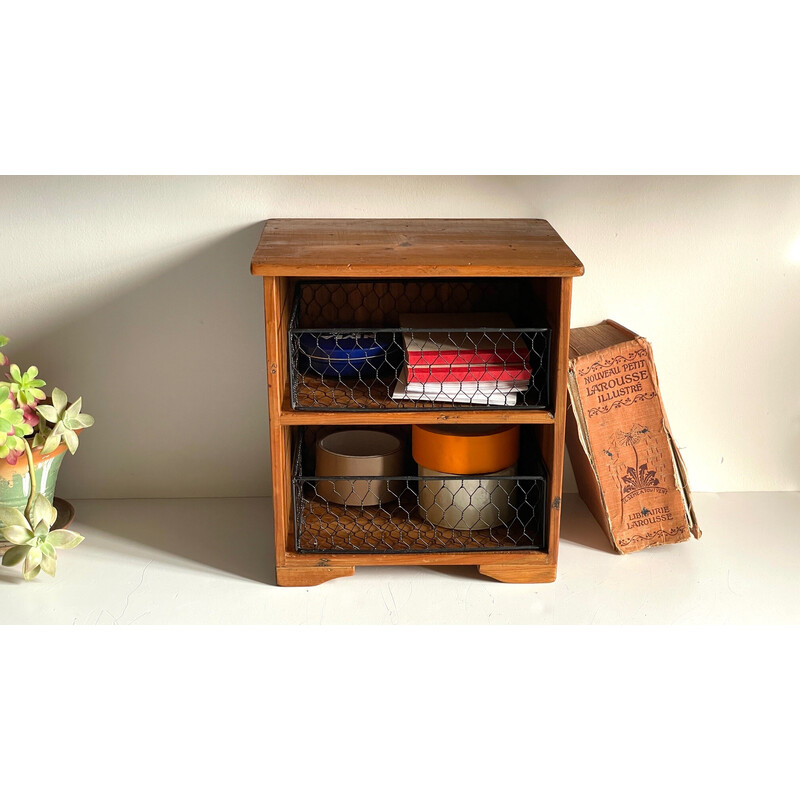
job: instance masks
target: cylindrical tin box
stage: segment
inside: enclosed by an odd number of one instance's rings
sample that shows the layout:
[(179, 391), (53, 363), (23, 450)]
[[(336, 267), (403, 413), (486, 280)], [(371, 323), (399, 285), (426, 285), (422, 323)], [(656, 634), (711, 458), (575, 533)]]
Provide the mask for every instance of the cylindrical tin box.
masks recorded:
[(512, 522), (516, 512), (514, 506), (518, 481), (506, 477), (515, 475), (516, 463), (507, 468), (479, 478), (467, 475), (459, 476), (439, 472), (419, 465), (419, 475), (426, 478), (435, 476), (436, 480), (420, 480), (418, 501), (421, 514), (430, 524), (458, 530), (480, 530)]
[(447, 474), (467, 475), (472, 474), (488, 474), (505, 469), (518, 460), (520, 449), (520, 426), (513, 424), (507, 425), (477, 424), (460, 425), (432, 424), (432, 425), (412, 425), (412, 452), (414, 460), (421, 466)]
[[(316, 465), (315, 474), (322, 477), (335, 476), (337, 480), (315, 482), (317, 493), (326, 500), (342, 505), (371, 506), (394, 500), (402, 489), (402, 481), (380, 480), (380, 476), (397, 476), (403, 473), (403, 446), (400, 439), (390, 434), (374, 430), (358, 428), (329, 434), (319, 439), (316, 444)], [(347, 480), (345, 476), (375, 476), (375, 479)]]

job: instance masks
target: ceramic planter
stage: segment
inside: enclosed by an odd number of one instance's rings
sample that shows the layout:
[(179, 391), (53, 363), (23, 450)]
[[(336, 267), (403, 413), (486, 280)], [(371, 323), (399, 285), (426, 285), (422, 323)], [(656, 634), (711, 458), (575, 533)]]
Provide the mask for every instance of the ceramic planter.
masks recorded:
[[(24, 513), (30, 491), (30, 481), (27, 458), (23, 455), (13, 467), (4, 459), (0, 460), (0, 504), (14, 507)], [(60, 467), (67, 449), (66, 445), (62, 444), (51, 453), (46, 456), (41, 456), (41, 447), (32, 452), (37, 484), (37, 491), (45, 495), (49, 501), (53, 503), (57, 478)]]

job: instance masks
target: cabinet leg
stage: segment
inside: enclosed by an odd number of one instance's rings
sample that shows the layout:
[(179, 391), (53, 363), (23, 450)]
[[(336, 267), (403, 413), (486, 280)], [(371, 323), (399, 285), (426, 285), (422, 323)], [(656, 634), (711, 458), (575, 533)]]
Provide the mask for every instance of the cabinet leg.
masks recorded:
[(509, 583), (549, 583), (555, 581), (556, 575), (556, 565), (552, 564), (530, 565), (493, 565), (479, 565), (478, 569), (480, 573), (499, 581)]
[(278, 586), (292, 586), (297, 587), (318, 585), (334, 578), (350, 576), (354, 575), (355, 567), (349, 567), (276, 567)]

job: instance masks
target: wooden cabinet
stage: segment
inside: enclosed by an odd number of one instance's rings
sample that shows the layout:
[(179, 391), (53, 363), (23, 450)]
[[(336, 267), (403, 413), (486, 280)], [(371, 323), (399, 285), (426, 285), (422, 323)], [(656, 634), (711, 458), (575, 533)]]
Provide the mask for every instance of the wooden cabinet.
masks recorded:
[[(251, 263), (252, 274), (263, 277), (266, 327), (267, 373), (277, 579), (280, 586), (309, 586), (352, 573), (358, 565), (475, 565), (483, 574), (504, 582), (547, 582), (555, 580), (558, 552), (566, 405), (566, 386), (572, 278), (583, 274), (582, 264), (546, 220), (528, 219), (275, 219), (267, 221)], [(301, 545), (296, 526), (303, 523), (298, 504), (304, 504), (297, 455), (305, 432), (320, 426), (375, 426), (406, 431), (411, 424), (518, 423), (524, 428), (528, 449), (538, 449), (547, 474), (541, 499), (543, 540), (533, 548), (505, 548), (502, 539), (487, 545), (393, 549), (388, 545), (312, 552)], [(517, 405), (501, 406), (395, 400), (385, 379), (370, 385), (361, 380), (309, 378), (297, 361), (299, 331), (362, 328), (390, 332), (397, 328), (397, 310), (473, 310), (491, 301), (493, 310), (517, 307), (524, 318), (518, 327), (537, 354), (540, 373), (537, 391), (521, 393)], [(532, 337), (544, 324), (547, 330), (546, 354)], [(536, 326), (526, 317), (528, 309), (536, 309)]]

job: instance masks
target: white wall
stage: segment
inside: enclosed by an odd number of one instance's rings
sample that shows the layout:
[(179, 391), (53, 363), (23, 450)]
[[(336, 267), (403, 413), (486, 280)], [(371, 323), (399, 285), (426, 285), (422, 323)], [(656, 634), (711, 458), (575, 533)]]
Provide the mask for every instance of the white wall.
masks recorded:
[[(695, 491), (800, 490), (800, 180), (795, 178), (569, 177), (0, 177), (0, 331), (13, 339), (6, 352), (23, 366), (36, 362), (48, 383), (84, 397), (85, 410), (97, 417), (97, 426), (83, 435), (77, 456), (65, 462), (58, 492), (68, 497), (251, 496), (270, 493), (261, 282), (249, 275), (249, 261), (264, 219), (275, 216), (541, 217), (549, 220), (583, 261), (587, 271), (574, 285), (573, 326), (612, 317), (651, 340), (673, 432), (683, 449)], [(565, 488), (575, 487), (569, 472)]]

